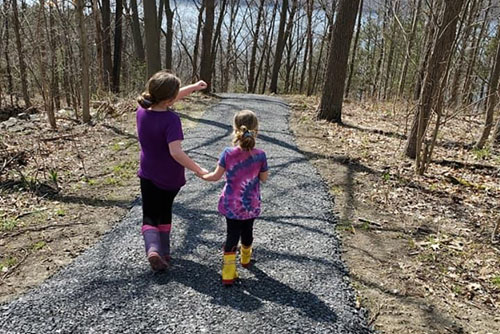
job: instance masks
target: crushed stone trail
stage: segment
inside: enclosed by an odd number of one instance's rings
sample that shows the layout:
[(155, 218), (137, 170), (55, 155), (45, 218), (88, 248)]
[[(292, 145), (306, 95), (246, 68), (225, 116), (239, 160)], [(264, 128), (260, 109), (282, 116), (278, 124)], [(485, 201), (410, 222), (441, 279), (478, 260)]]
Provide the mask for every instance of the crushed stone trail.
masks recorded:
[(10, 303), (0, 306), (0, 333), (357, 333), (370, 333), (363, 312), (356, 308), (346, 269), (340, 258), (340, 244), (335, 233), (335, 220), (331, 210), (332, 204), (326, 186), (314, 168), (297, 146), (288, 126), (289, 107), (281, 99), (256, 95), (225, 94), (220, 102), (209, 109), (196, 127), (188, 132), (183, 145), (191, 157), (210, 170), (215, 167), (219, 154), (230, 142), (232, 117), (237, 110), (250, 109), (256, 111), (260, 124), (257, 146), (267, 152), (270, 174), (268, 182), (262, 186), (263, 214), (256, 221), (254, 231), (254, 265), (248, 269), (239, 268), (240, 281), (229, 289), (220, 284), (221, 248), (225, 235), (225, 221), (217, 213), (217, 200), (224, 183), (205, 183), (187, 172), (188, 182), (178, 195), (173, 211), (172, 244), (173, 267), (166, 273), (155, 274), (151, 272), (145, 259), (141, 234), (141, 203), (135, 203), (129, 214), (96, 244), (43, 284)]

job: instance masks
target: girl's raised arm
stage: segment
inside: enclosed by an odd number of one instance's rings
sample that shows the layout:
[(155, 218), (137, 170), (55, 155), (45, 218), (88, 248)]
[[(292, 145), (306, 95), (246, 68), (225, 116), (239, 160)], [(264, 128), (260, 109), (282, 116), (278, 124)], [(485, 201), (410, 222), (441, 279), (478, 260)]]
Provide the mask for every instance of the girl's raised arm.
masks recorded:
[(174, 102), (182, 99), (187, 96), (196, 91), (202, 90), (207, 88), (207, 85), (205, 81), (201, 80), (196, 83), (182, 87), (181, 87), (177, 96), (174, 101)]

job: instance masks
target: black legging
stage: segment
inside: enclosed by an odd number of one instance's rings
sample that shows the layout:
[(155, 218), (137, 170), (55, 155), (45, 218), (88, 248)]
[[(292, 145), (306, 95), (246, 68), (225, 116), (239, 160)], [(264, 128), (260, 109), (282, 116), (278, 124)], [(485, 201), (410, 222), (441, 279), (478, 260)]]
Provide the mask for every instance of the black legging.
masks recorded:
[(226, 252), (234, 252), (236, 249), (241, 236), (241, 241), (242, 245), (247, 246), (251, 246), (253, 241), (253, 224), (255, 219), (242, 220), (238, 220), (232, 219), (226, 217), (227, 225), (227, 235), (224, 250)]
[(175, 190), (165, 190), (158, 187), (150, 180), (141, 178), (140, 181), (142, 200), (143, 216), (143, 225), (147, 225), (156, 226), (166, 224), (171, 224), (172, 218), (172, 206), (175, 197), (179, 191), (179, 189)]

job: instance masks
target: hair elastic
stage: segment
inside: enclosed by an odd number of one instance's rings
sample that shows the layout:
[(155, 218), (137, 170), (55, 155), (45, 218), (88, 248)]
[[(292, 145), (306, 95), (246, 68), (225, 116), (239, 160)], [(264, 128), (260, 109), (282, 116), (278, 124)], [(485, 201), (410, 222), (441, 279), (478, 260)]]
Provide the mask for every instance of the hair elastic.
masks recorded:
[(253, 133), (249, 130), (246, 130), (243, 135), (243, 137), (253, 137)]

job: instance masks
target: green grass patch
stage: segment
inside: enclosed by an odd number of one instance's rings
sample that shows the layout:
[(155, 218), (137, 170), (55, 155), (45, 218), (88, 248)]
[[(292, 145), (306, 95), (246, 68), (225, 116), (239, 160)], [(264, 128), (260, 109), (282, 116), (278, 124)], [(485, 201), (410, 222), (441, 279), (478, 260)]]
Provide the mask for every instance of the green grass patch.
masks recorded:
[(36, 251), (41, 249), (45, 247), (46, 246), (46, 242), (44, 241), (40, 241), (36, 242), (36, 243), (32, 245), (32, 249)]
[(14, 218), (4, 218), (0, 220), (0, 227), (2, 231), (10, 231), (14, 230), (17, 226), (17, 220)]
[(482, 160), (487, 159), (491, 156), (491, 152), (489, 147), (485, 147), (481, 149), (475, 148), (473, 150), (474, 155), (477, 160)]
[(496, 276), (491, 279), (492, 284), (496, 286), (498, 288), (500, 288), (500, 276)]
[(16, 265), (18, 261), (17, 260), (16, 258), (12, 257), (8, 257), (0, 263), (0, 271), (3, 272), (7, 271), (8, 270), (12, 267)]

